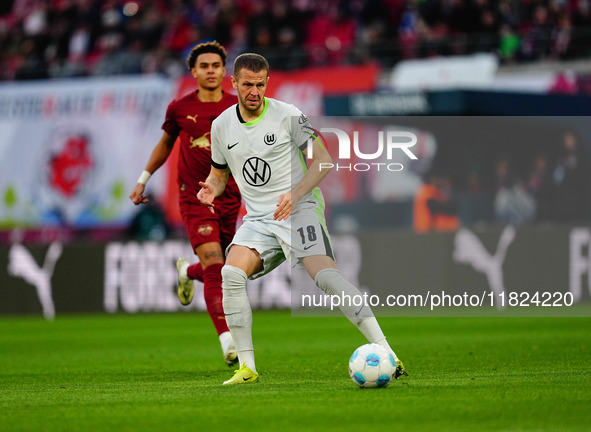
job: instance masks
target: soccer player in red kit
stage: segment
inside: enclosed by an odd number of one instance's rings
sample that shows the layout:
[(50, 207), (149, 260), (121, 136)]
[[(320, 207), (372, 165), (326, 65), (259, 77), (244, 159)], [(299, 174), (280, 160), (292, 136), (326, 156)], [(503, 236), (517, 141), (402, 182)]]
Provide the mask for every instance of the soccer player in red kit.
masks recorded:
[(204, 282), (204, 295), (208, 311), (219, 336), (226, 365), (231, 366), (237, 363), (236, 349), (226, 323), (222, 305), (221, 269), (224, 264), (224, 252), (234, 236), (242, 196), (232, 176), (223, 194), (216, 199), (215, 214), (200, 203), (196, 196), (200, 188), (199, 183), (207, 178), (211, 167), (210, 133), (213, 120), (228, 107), (237, 104), (237, 97), (224, 92), (221, 87), (225, 74), (226, 50), (216, 42), (198, 44), (191, 51), (187, 59), (188, 67), (198, 84), (198, 90), (170, 102), (162, 128), (164, 133), (154, 149), (144, 170), (130, 195), (130, 199), (137, 205), (148, 201), (144, 194), (145, 186), (149, 178), (167, 159), (177, 138), (181, 138), (178, 165), (179, 207), (191, 244), (200, 262), (192, 265), (184, 258), (179, 258), (176, 265), (179, 276), (178, 296), (183, 305), (187, 305), (192, 301), (194, 293), (193, 279)]

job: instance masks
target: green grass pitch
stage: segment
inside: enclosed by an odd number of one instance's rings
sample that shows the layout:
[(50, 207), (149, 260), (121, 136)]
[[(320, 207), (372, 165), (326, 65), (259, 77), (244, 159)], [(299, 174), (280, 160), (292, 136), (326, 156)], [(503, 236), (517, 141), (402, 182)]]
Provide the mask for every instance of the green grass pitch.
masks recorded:
[(347, 370), (348, 357), (365, 339), (343, 318), (291, 318), (289, 311), (254, 311), (254, 335), (260, 383), (225, 387), (220, 384), (233, 374), (224, 364), (209, 317), (202, 313), (119, 315), (62, 315), (50, 324), (37, 317), (0, 317), (0, 431), (6, 431), (243, 431), (379, 431), (589, 431), (591, 427), (591, 318), (381, 318), (382, 327), (411, 374), (383, 389), (360, 389), (350, 380)]

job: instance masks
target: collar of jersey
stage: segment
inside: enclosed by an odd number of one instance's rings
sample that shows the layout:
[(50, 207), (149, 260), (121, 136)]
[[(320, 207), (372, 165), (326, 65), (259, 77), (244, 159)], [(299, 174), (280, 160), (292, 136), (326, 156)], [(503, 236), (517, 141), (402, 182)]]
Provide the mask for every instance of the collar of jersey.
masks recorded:
[(267, 98), (265, 96), (264, 101), (265, 106), (261, 114), (255, 119), (249, 122), (243, 123), (243, 126), (252, 126), (260, 122), (265, 115), (268, 109), (269, 103)]

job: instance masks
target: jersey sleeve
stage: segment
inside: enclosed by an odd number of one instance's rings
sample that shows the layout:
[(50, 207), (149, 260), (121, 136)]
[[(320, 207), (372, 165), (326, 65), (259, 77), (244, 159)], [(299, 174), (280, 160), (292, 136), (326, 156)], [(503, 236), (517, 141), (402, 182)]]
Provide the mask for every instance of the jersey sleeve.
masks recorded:
[(226, 169), (228, 165), (225, 157), (223, 153), (223, 134), (221, 133), (221, 129), (219, 125), (218, 118), (212, 123), (211, 132), (211, 165), (218, 169)]
[(290, 125), (291, 125), (291, 131), (290, 131), (293, 144), (302, 151), (306, 151), (310, 139), (314, 139), (317, 135), (315, 129), (312, 128), (308, 117), (303, 114), (299, 109), (292, 105), (293, 109)]
[(174, 100), (168, 105), (167, 109), (164, 123), (162, 125), (162, 129), (172, 137), (177, 137), (180, 132), (180, 127), (177, 121), (176, 117), (175, 108), (175, 104), (176, 100)]

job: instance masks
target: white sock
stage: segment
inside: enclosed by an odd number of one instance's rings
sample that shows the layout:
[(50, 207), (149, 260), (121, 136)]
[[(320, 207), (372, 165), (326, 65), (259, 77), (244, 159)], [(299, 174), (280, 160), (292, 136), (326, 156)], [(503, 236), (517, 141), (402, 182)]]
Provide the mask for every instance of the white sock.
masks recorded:
[(226, 331), (219, 335), (219, 338), (222, 350), (224, 354), (230, 349), (235, 349), (235, 347), (233, 339), (230, 332)]
[(358, 324), (358, 328), (367, 339), (371, 343), (375, 343), (382, 346), (394, 355), (395, 359), (397, 356), (388, 343), (375, 317), (369, 317), (364, 319)]
[(239, 268), (225, 264), (222, 270), (223, 306), (227, 324), (233, 339), (239, 358), (240, 364), (247, 362), (247, 366), (256, 371), (254, 360), (254, 351), (252, 337), (252, 312), (246, 291), (247, 274)]
[(255, 364), (254, 355), (254, 351), (252, 350), (247, 350), (243, 351), (238, 351), (239, 364), (242, 366), (242, 364), (246, 363), (246, 366), (250, 368), (254, 373), (257, 373)]
[[(370, 343), (376, 343), (384, 347), (396, 357), (396, 355), (389, 345), (370, 307), (366, 304), (361, 308), (349, 305), (341, 305), (340, 307), (345, 316), (357, 327)], [(330, 295), (349, 296), (353, 297), (361, 295), (360, 291), (343, 277), (343, 275), (336, 269), (328, 268), (317, 273), (315, 280), (316, 284), (326, 293)]]
[(396, 354), (392, 349), (387, 341), (385, 337), (384, 338), (376, 342), (374, 342), (383, 347), (394, 356), (395, 360), (396, 359), (398, 358)]
[[(330, 268), (325, 268), (317, 273), (315, 277), (315, 282), (317, 286), (330, 296), (337, 296), (341, 298), (347, 297), (352, 298), (361, 297), (361, 293), (358, 288), (351, 284), (342, 274), (338, 269)], [(360, 322), (366, 319), (374, 316), (372, 311), (369, 305), (364, 304), (360, 307), (353, 304), (354, 303), (344, 301), (339, 304), (339, 307), (343, 313), (355, 326), (359, 327)]]

